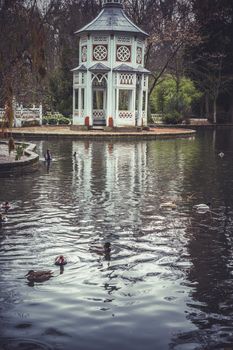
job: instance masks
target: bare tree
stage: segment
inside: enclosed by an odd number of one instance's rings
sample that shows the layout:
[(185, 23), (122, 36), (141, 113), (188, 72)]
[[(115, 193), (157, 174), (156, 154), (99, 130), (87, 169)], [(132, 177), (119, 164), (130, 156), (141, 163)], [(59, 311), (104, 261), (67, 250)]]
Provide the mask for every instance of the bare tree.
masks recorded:
[(126, 10), (135, 23), (141, 26), (150, 34), (148, 41), (146, 56), (146, 65), (152, 72), (152, 76), (150, 90), (150, 94), (165, 73), (170, 72), (175, 69), (176, 63), (176, 57), (180, 58), (185, 52), (186, 48), (199, 41), (200, 39), (198, 26), (194, 19), (192, 11), (192, 7), (189, 1), (181, 0), (126, 0)]
[(213, 105), (213, 122), (216, 123), (217, 121), (217, 100), (220, 94), (229, 91), (232, 85), (233, 79), (233, 75), (226, 74), (223, 70), (224, 64), (224, 59), (226, 55), (223, 51), (212, 53), (206, 53), (197, 57), (193, 66), (193, 76), (200, 89), (204, 92), (205, 96), (206, 108), (205, 106), (207, 119), (209, 116), (209, 103), (211, 98)]

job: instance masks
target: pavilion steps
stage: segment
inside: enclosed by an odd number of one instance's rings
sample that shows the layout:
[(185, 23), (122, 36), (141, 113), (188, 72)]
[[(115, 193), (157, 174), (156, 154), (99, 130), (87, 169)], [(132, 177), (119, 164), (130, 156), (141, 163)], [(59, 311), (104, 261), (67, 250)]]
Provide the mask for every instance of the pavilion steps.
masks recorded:
[(103, 131), (105, 127), (106, 126), (102, 126), (96, 125), (89, 128), (92, 130), (101, 131)]
[(109, 128), (105, 126), (101, 126), (95, 125), (90, 127), (89, 126), (89, 130), (97, 131), (101, 131), (118, 132), (126, 133), (135, 132), (140, 132), (147, 129), (146, 127), (115, 127)]

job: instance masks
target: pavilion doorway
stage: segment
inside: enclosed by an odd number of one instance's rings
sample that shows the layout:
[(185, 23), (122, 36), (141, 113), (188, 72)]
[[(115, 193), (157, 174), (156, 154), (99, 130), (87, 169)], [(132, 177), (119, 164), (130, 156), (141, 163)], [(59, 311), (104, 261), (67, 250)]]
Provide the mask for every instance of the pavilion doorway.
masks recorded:
[(105, 126), (106, 124), (106, 117), (107, 97), (107, 88), (106, 79), (95, 79), (93, 80), (92, 99), (92, 107), (93, 121), (93, 125), (100, 126)]

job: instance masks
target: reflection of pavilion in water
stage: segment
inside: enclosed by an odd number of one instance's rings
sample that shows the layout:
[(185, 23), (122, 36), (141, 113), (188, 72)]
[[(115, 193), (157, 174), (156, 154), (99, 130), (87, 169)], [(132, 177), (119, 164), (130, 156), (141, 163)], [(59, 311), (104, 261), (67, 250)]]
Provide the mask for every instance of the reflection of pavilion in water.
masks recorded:
[(73, 142), (73, 153), (76, 152), (76, 158), (74, 162), (74, 170), (73, 177), (74, 185), (77, 188), (82, 189), (84, 198), (89, 199), (93, 197), (101, 199), (103, 201), (110, 199), (115, 202), (122, 200), (122, 194), (126, 194), (128, 192), (137, 192), (142, 190), (145, 181), (147, 144), (146, 142), (134, 143), (125, 143), (123, 147), (121, 143), (84, 142), (82, 143)]
[[(136, 143), (100, 142), (78, 142), (74, 141), (72, 153), (76, 152), (76, 157), (73, 162), (74, 167), (73, 176), (73, 187), (79, 198), (79, 218), (87, 222), (89, 219), (94, 227), (93, 232), (93, 246), (97, 245), (101, 246), (106, 241), (111, 242), (112, 250), (107, 255), (105, 251), (99, 253), (90, 247), (93, 252), (92, 254), (98, 263), (105, 272), (102, 276), (103, 282), (103, 287), (106, 293), (104, 302), (111, 302), (114, 298), (113, 294), (123, 287), (119, 282), (120, 278), (117, 271), (110, 268), (112, 259), (114, 260), (117, 255), (121, 239), (121, 231), (127, 229), (132, 230), (132, 224), (139, 226), (140, 220), (140, 196), (145, 186), (147, 159), (147, 142)], [(133, 202), (132, 195), (134, 193), (137, 197)]]

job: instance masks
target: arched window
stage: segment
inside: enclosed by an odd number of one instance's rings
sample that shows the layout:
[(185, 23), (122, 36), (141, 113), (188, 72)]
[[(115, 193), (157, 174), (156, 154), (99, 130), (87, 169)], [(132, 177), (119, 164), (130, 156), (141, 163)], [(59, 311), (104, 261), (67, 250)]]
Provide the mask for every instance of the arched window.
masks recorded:
[(107, 74), (103, 74), (99, 73), (100, 74), (92, 74), (92, 83), (93, 87), (101, 87), (105, 88), (107, 85)]

